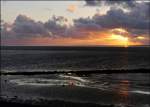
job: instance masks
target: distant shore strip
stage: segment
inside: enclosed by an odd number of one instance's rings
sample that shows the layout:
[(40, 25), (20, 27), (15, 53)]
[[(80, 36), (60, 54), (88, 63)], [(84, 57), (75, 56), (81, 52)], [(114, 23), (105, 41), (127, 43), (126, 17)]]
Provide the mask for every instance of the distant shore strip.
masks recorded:
[(94, 73), (102, 74), (106, 74), (121, 73), (150, 73), (150, 69), (141, 69), (127, 70), (121, 69), (123, 70), (79, 70), (81, 71), (76, 70), (72, 71), (73, 70), (69, 71), (33, 71), (29, 72), (25, 71), (22, 71), (18, 72), (20, 71), (14, 72), (3, 72), (1, 71), (0, 75), (37, 75), (52, 74), (76, 74), (81, 75), (79, 74), (83, 75), (86, 74), (84, 75), (89, 74), (96, 74)]

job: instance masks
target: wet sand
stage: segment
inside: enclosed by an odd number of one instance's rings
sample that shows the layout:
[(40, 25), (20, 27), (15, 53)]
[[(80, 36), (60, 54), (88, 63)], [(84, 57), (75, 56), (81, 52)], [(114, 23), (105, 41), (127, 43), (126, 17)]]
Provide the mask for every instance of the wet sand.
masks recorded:
[[(49, 101), (45, 100), (46, 101), (41, 101), (41, 103), (46, 103), (44, 102), (48, 103), (43, 105), (37, 103), (35, 104), (27, 103), (27, 101), (22, 103), (22, 101), (20, 104), (20, 102), (4, 101), (5, 100), (2, 101), (1, 99), (0, 104), (1, 106), (8, 107), (13, 107), (11, 106), (16, 107), (116, 107), (113, 105), (102, 105), (90, 103), (86, 103), (74, 102), (68, 102), (59, 100), (55, 100), (51, 101), (53, 100)], [(30, 100), (33, 102), (35, 101)]]
[[(35, 78), (51, 78), (56, 79), (56, 77), (51, 74), (48, 75), (34, 75), (36, 76), (30, 75), (18, 75), (1, 75), (1, 99), (0, 104), (7, 105), (7, 106), (12, 105), (18, 106), (18, 107), (23, 104), (25, 107), (29, 107), (31, 105), (35, 106), (39, 106), (64, 107), (80, 107), (78, 106), (85, 107), (136, 107), (150, 107), (149, 98), (150, 100), (150, 95), (148, 94), (128, 93), (125, 91), (121, 92), (114, 90), (107, 90), (99, 89), (92, 87), (85, 87), (82, 83), (83, 82), (85, 81), (80, 78), (74, 77), (69, 77), (70, 78), (72, 78), (80, 80), (82, 84), (74, 83), (72, 81), (73, 79), (71, 81), (69, 80), (67, 84), (57, 84), (58, 81), (55, 81), (56, 85), (50, 84), (52, 85), (46, 85), (51, 83), (48, 82), (50, 81), (44, 81), (44, 85), (43, 83), (42, 85), (40, 80)], [(34, 78), (36, 82), (36, 84), (29, 80), (31, 80)], [(26, 81), (28, 81), (27, 84), (26, 83), (25, 85)], [(69, 78), (65, 76), (63, 77), (65, 77)]]

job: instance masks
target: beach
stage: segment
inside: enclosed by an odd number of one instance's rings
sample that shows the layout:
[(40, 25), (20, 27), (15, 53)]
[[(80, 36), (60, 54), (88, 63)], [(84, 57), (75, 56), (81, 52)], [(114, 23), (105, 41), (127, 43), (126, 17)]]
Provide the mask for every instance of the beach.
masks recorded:
[[(79, 105), (82, 105), (88, 107), (101, 107), (105, 106), (112, 107), (129, 107), (127, 106), (136, 107), (149, 107), (150, 105), (149, 100), (150, 96), (149, 85), (149, 78), (145, 76), (145, 80), (140, 82), (137, 86), (136, 83), (137, 85), (136, 79), (132, 80), (132, 79), (127, 80), (127, 77), (137, 76), (138, 78), (138, 75), (143, 75), (143, 77), (146, 75), (150, 75), (149, 73), (145, 74), (140, 74), (136, 73), (138, 74), (123, 74), (127, 76), (125, 81), (121, 76), (122, 79), (116, 78), (116, 81), (113, 76), (113, 73), (111, 77), (110, 74), (99, 74), (81, 75), (79, 76), (71, 74), (60, 74), (38, 75), (1, 75), (1, 95), (2, 101), (7, 102), (21, 104), (27, 104), (35, 106), (48, 106), (50, 105), (55, 107), (64, 105), (65, 107), (68, 106), (75, 107)], [(100, 80), (96, 81), (96, 78), (97, 76), (97, 79), (101, 79), (101, 83)]]

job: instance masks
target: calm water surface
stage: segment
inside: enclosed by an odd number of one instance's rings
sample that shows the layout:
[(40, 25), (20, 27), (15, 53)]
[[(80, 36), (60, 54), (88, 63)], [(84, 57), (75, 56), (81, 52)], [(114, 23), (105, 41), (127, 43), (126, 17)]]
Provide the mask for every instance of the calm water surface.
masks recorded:
[[(149, 98), (150, 100), (150, 73), (139, 73), (109, 74), (86, 74), (80, 75), (68, 73), (69, 74), (62, 74), (40, 75), (26, 76), (14, 75), (2, 76), (2, 89), (2, 95), (6, 96), (30, 96), (31, 98), (36, 96), (37, 99), (41, 97), (47, 99), (59, 99), (75, 101), (88, 102), (103, 104), (119, 104), (127, 106), (131, 104), (131, 107), (150, 107)], [(39, 71), (41, 72), (46, 71), (50, 72), (55, 71), (65, 71), (76, 70), (77, 72), (81, 70), (98, 70), (108, 70), (123, 69), (128, 70), (133, 69), (150, 69), (150, 49), (148, 48), (93, 48), (95, 49), (87, 48), (75, 48), (71, 49), (39, 49), (34, 50), (30, 49), (23, 50), (1, 50), (1, 72), (30, 72)], [(22, 97), (20, 98), (26, 98)]]
[(57, 70), (65, 71), (70, 70), (97, 70), (124, 69), (150, 69), (150, 48), (146, 47), (140, 48), (103, 48), (98, 47), (93, 49), (89, 48), (72, 48), (67, 49), (63, 48), (55, 49), (34, 50), (30, 49), (31, 50), (2, 50), (1, 54), (2, 58), (1, 64), (2, 70), (20, 71), (18, 72), (25, 71), (37, 70), (40, 71), (46, 70), (50, 71)]

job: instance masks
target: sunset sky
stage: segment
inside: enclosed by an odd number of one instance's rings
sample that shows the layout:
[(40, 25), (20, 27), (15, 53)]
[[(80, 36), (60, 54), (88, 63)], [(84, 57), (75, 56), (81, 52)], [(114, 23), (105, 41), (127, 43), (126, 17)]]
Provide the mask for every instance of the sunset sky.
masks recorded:
[(97, 45), (104, 46), (102, 45), (113, 46), (125, 46), (125, 47), (133, 45), (150, 45), (150, 37), (149, 39), (150, 33), (149, 34), (150, 26), (150, 2), (147, 0), (136, 1), (134, 0), (115, 1), (109, 0), (84, 0), (80, 1), (1, 1), (1, 45), (16, 45), (49, 46), (80, 46), (88, 46), (92, 45), (93, 46)]

